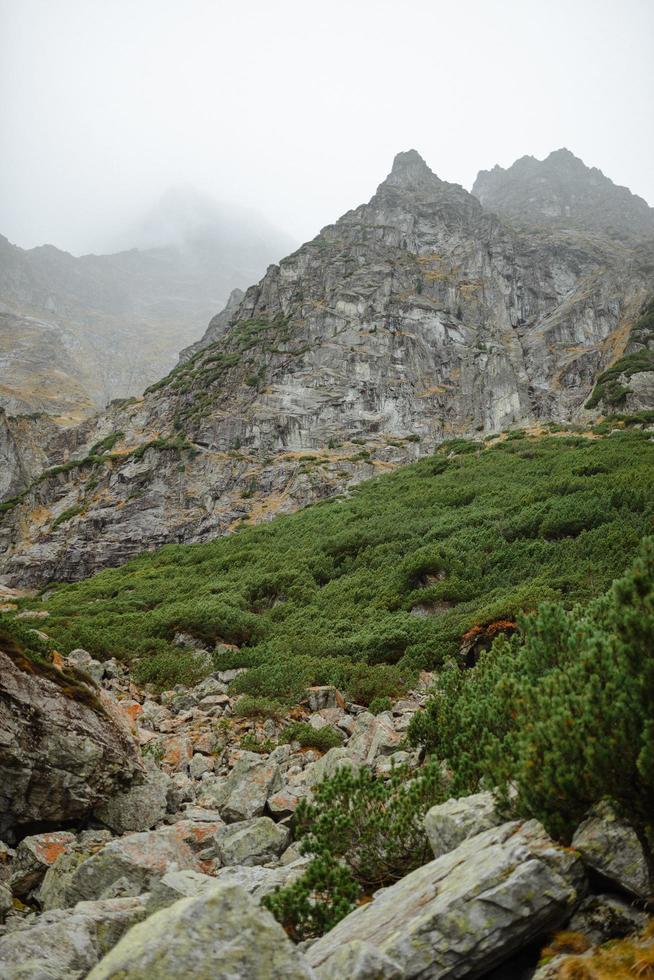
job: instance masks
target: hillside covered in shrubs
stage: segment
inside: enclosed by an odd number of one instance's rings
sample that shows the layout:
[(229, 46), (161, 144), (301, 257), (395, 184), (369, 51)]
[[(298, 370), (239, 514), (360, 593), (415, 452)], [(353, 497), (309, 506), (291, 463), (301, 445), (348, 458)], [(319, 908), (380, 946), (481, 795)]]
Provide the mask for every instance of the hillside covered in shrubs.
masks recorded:
[(99, 657), (117, 656), (130, 663), (137, 679), (164, 688), (197, 681), (212, 669), (251, 668), (234, 683), (264, 709), (295, 703), (308, 683), (334, 683), (360, 704), (402, 692), (421, 669), (433, 669), (460, 650), (464, 636), (483, 649), (497, 632), (512, 632), (517, 614), (556, 599), (567, 608), (603, 593), (631, 561), (643, 536), (652, 531), (654, 512), (654, 445), (648, 432), (633, 428), (603, 436), (565, 433), (534, 437), (519, 430), (492, 444), (453, 441), (420, 462), (363, 484), (347, 498), (336, 499), (205, 544), (164, 547), (80, 583), (49, 590), (42, 601), (49, 612), (48, 632), (63, 654), (79, 646)]

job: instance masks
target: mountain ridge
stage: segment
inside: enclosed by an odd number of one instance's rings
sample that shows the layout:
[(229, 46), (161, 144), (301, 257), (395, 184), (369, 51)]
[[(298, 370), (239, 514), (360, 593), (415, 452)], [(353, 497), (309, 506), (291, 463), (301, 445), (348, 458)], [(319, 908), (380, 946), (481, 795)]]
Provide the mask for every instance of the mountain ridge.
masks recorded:
[[(351, 210), (268, 271), (222, 319), (219, 330), (134, 403), (119, 406), (94, 420), (70, 456), (67, 473), (45, 478), (8, 508), (0, 533), (7, 552), (1, 569), (10, 583), (79, 577), (169, 541), (201, 541), (340, 492), (367, 477), (430, 452), (445, 439), (461, 436), (479, 438), (518, 425), (597, 418), (584, 407), (597, 377), (629, 348), (631, 329), (653, 288), (652, 252), (647, 241), (627, 244), (578, 229), (542, 228), (526, 231), (488, 210), (464, 188), (440, 180), (414, 150), (396, 156), (392, 169), (368, 203)], [(106, 440), (112, 443), (110, 454), (91, 451)], [(623, 407), (628, 411), (634, 395), (626, 394)]]

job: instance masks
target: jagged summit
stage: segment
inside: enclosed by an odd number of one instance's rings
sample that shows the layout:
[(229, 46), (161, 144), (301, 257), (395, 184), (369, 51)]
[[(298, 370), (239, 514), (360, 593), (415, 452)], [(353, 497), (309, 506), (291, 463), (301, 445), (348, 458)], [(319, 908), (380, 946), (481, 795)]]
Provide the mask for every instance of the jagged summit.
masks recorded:
[(589, 167), (567, 148), (559, 148), (540, 161), (532, 156), (523, 156), (506, 169), (499, 166), (480, 171), (471, 191), (484, 206), (521, 225), (554, 225), (630, 241), (654, 235), (654, 209), (627, 188), (615, 184), (596, 167)]
[(382, 183), (381, 188), (391, 188), (403, 191), (418, 192), (435, 187), (439, 187), (444, 183), (432, 171), (419, 153), (414, 149), (398, 153), (395, 157), (390, 174)]

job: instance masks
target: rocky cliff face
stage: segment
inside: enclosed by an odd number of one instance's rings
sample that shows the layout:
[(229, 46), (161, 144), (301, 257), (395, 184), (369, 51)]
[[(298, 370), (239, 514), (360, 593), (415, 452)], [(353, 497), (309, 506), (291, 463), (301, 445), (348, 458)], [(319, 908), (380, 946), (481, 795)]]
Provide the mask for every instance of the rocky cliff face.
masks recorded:
[(350, 212), (277, 265), (210, 329), (203, 343), (138, 402), (116, 407), (93, 421), (67, 467), (45, 475), (5, 515), (0, 538), (5, 554), (1, 570), (9, 584), (75, 578), (167, 541), (198, 541), (225, 532), (243, 520), (260, 520), (339, 491), (389, 466), (409, 460), (453, 435), (480, 436), (517, 424), (589, 417), (583, 407), (598, 374), (624, 352), (633, 322), (654, 285), (651, 244), (635, 239), (628, 245), (577, 229), (543, 228), (521, 232), (488, 211), (462, 187), (439, 180), (415, 151), (399, 154), (390, 173), (369, 203)]
[(484, 207), (523, 225), (550, 226), (587, 231), (627, 242), (654, 235), (654, 210), (641, 198), (631, 193), (628, 188), (616, 185), (597, 168), (590, 168), (567, 149), (563, 148), (553, 152), (542, 162), (531, 156), (524, 156), (507, 169), (496, 166), (491, 171), (480, 171), (472, 190)]

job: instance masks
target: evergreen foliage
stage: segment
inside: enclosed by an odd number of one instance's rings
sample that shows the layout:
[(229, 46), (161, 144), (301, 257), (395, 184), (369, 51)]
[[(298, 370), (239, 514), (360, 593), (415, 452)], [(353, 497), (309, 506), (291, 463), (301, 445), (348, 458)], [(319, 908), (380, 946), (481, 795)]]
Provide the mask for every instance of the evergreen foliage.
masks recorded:
[(356, 770), (346, 766), (314, 787), (312, 802), (301, 801), (296, 812), (296, 835), (302, 839), (302, 852), (312, 858), (307, 870), (299, 880), (269, 896), (264, 902), (294, 939), (299, 940), (320, 935), (351, 911), (357, 900), (384, 886), (391, 884), (430, 859), (431, 852), (423, 825), (424, 815), (429, 808), (445, 798), (442, 778), (437, 765), (425, 765), (417, 775), (404, 766), (396, 767), (387, 780), (376, 776), (366, 767)]
[[(651, 531), (654, 512), (654, 446), (645, 432), (630, 428), (593, 441), (571, 434), (536, 439), (522, 433), (492, 446), (454, 439), (430, 457), (361, 485), (347, 498), (335, 499), (201, 545), (170, 545), (79, 583), (51, 590), (41, 606), (49, 610), (48, 631), (63, 654), (79, 646), (101, 658), (117, 655), (132, 664), (137, 678), (162, 688), (195, 681), (204, 670), (251, 667), (233, 683), (233, 691), (288, 704), (298, 700), (308, 684), (334, 683), (357, 704), (400, 695), (413, 683), (419, 669), (437, 667), (458, 650), (462, 635), (475, 626), (510, 618), (547, 600), (559, 600), (567, 607), (600, 594), (632, 559), (643, 536)], [(188, 633), (215, 652), (205, 658), (174, 645), (177, 632)]]
[(567, 610), (559, 603), (544, 603), (537, 612), (521, 619), (521, 633), (509, 640), (500, 637), (472, 671), (463, 671), (454, 665), (440, 674), (437, 692), (426, 711), (411, 721), (410, 740), (423, 744), (453, 771), (452, 796), (473, 792), (481, 785), (497, 789), (505, 810), (538, 818), (555, 837), (568, 839), (591, 805), (604, 797), (611, 797), (646, 834), (651, 834), (654, 805), (654, 539), (649, 538), (631, 569), (615, 582), (607, 594), (587, 605)]

